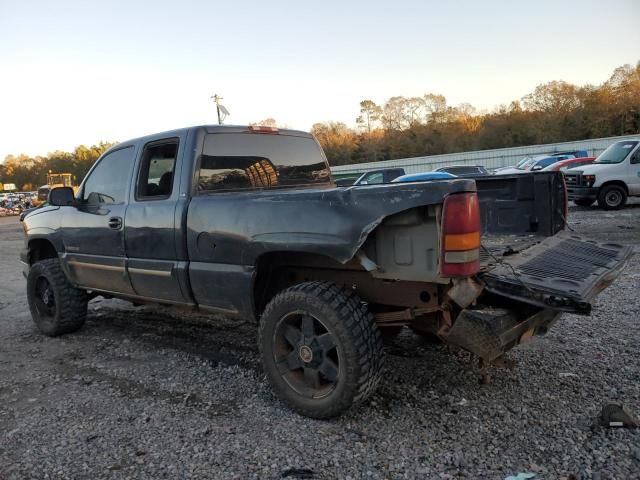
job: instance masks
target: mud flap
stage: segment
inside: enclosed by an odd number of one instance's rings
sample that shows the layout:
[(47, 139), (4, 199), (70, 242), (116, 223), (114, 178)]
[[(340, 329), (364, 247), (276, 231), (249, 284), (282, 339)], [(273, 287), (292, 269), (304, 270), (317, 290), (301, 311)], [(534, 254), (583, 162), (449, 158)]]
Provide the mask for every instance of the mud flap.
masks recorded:
[(590, 314), (592, 299), (616, 278), (632, 253), (632, 247), (613, 243), (603, 243), (594, 241), (569, 232), (563, 231), (517, 254), (499, 258), (491, 256), (479, 277), (485, 284), (486, 291), (546, 309), (584, 314)]

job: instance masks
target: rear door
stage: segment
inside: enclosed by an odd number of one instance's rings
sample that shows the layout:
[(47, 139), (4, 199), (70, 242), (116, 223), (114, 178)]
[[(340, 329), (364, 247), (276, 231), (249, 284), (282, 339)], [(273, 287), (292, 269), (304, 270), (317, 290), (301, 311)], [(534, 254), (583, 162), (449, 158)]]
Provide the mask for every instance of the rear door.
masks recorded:
[(125, 238), (128, 271), (134, 291), (137, 295), (170, 302), (185, 303), (188, 296), (186, 284), (186, 259), (179, 260), (177, 244), (181, 239), (176, 224), (180, 222), (180, 217), (177, 207), (179, 200), (179, 174), (176, 169), (182, 151), (183, 140), (179, 136), (151, 141), (143, 147), (137, 167), (135, 184), (126, 215)]
[(129, 294), (133, 292), (125, 267), (124, 234), (124, 220), (127, 207), (127, 198), (135, 156), (135, 145), (125, 145), (108, 153), (100, 159), (90, 172), (84, 182), (80, 194), (80, 205), (76, 207), (64, 207), (61, 211), (63, 216), (61, 221), (65, 251), (62, 259), (73, 282), (88, 289)]

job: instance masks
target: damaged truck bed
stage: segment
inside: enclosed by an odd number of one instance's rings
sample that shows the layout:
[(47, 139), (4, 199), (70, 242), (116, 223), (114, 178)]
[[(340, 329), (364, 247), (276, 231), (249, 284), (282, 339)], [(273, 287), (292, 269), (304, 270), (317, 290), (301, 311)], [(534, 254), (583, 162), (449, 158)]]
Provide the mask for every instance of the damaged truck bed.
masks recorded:
[(483, 292), (475, 299), (476, 305), (462, 309), (451, 327), (440, 331), (443, 339), (468, 350), (486, 360), (494, 360), (519, 343), (536, 334), (544, 334), (563, 311), (589, 315), (593, 298), (617, 277), (633, 249), (619, 244), (597, 242), (565, 230), (564, 194), (560, 177), (535, 174), (524, 177), (516, 175), (476, 180), (481, 207), (482, 229), (481, 261), (480, 270), (476, 277)]

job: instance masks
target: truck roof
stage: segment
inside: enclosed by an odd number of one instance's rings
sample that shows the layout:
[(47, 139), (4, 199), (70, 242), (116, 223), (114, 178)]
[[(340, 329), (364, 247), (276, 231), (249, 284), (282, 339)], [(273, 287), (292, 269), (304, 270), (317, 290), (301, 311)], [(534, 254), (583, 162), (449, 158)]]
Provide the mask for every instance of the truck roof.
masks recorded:
[[(249, 125), (196, 125), (198, 126), (193, 126), (170, 130), (162, 132), (158, 132), (143, 136), (134, 138), (119, 143), (114, 147), (119, 147), (128, 143), (134, 143), (147, 140), (156, 139), (160, 136), (168, 137), (172, 136), (176, 136), (189, 130), (195, 130), (200, 129), (204, 130), (208, 133), (252, 133)], [(313, 138), (310, 133), (298, 130), (282, 128), (276, 128), (278, 134), (293, 136)]]

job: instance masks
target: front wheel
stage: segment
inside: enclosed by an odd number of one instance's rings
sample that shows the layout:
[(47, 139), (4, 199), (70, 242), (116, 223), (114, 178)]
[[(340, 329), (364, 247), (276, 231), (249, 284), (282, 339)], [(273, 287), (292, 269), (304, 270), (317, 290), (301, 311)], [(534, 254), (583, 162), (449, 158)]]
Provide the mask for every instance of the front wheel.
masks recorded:
[(601, 189), (598, 196), (598, 204), (602, 209), (609, 210), (616, 210), (621, 208), (626, 203), (627, 195), (625, 190), (621, 186), (615, 185), (608, 185)]
[(268, 304), (262, 316), (259, 331), (259, 345), (264, 369), (277, 396), (292, 409), (303, 415), (315, 418), (325, 418), (338, 415), (352, 406), (366, 400), (375, 390), (379, 381), (383, 357), (381, 335), (371, 315), (354, 294), (348, 293), (329, 282), (314, 281), (303, 283), (282, 291)]
[(88, 297), (86, 292), (72, 286), (68, 281), (61, 267), (58, 258), (42, 260), (34, 264), (29, 271), (27, 279), (27, 297), (30, 310), (33, 320), (39, 330), (47, 336), (56, 336), (75, 331), (82, 327), (85, 322), (87, 313)]

